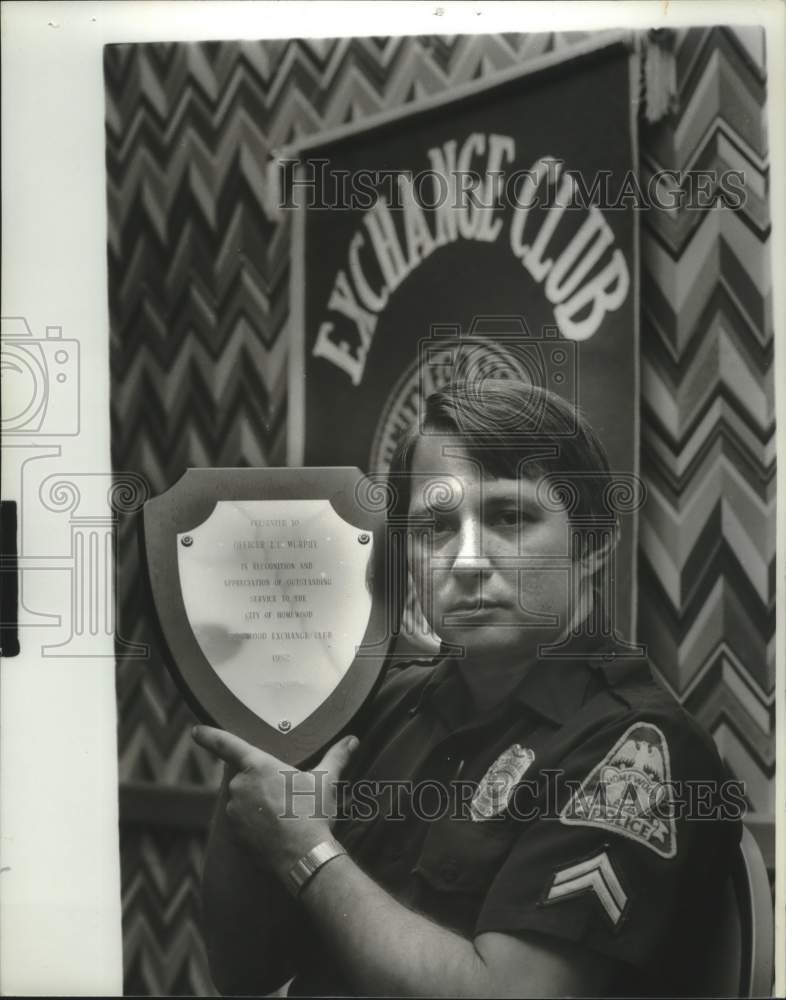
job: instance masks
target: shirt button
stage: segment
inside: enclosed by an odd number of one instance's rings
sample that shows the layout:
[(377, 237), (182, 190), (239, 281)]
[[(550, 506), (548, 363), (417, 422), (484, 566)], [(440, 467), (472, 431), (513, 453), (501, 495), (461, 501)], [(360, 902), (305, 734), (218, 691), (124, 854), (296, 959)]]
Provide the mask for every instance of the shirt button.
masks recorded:
[(443, 878), (447, 882), (451, 882), (455, 881), (458, 875), (458, 868), (455, 860), (451, 858), (447, 858), (440, 866), (440, 872)]

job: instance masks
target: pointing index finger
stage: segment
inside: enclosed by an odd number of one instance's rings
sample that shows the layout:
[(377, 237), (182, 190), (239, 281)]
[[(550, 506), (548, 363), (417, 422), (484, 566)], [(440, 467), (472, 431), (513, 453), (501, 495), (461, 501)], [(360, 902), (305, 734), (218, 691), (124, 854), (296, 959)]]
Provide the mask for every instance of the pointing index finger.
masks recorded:
[(193, 727), (192, 737), (196, 743), (203, 747), (230, 765), (238, 769), (242, 769), (252, 763), (260, 753), (255, 748), (239, 737), (217, 728), (201, 725)]

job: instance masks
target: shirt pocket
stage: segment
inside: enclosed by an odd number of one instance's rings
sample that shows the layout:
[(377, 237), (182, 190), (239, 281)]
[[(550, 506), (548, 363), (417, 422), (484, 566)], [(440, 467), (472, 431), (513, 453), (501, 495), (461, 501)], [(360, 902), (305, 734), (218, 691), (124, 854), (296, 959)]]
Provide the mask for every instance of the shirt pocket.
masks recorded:
[(427, 834), (413, 870), (429, 887), (442, 893), (461, 894), (485, 894), (512, 846), (514, 835), (510, 822), (503, 818), (477, 822), (468, 819), (446, 818), (433, 823)]

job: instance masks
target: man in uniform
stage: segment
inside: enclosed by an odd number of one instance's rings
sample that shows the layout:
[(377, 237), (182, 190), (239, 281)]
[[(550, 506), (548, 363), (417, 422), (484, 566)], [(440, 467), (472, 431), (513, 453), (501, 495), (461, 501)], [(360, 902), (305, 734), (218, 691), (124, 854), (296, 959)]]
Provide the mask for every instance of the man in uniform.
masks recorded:
[[(390, 667), (378, 692), (352, 726), (356, 733), (334, 744), (317, 768), (284, 781), (285, 765), (226, 732), (197, 726), (194, 739), (227, 762), (226, 776), (212, 829), (204, 880), (205, 930), (213, 976), (224, 993), (269, 993), (291, 979), (288, 995), (498, 996), (657, 995), (698, 991), (699, 971), (740, 830), (741, 794), (725, 777), (711, 738), (654, 682), (645, 659), (616, 641), (597, 580), (612, 557), (614, 536), (576, 528), (602, 516), (610, 470), (592, 429), (554, 394), (510, 380), (474, 387), (452, 383), (428, 400), (423, 427), (401, 441), (390, 479), (412, 523), (429, 528), (410, 556), (421, 605), (447, 654), (432, 663)], [(333, 822), (338, 779), (346, 779), (338, 821)]]

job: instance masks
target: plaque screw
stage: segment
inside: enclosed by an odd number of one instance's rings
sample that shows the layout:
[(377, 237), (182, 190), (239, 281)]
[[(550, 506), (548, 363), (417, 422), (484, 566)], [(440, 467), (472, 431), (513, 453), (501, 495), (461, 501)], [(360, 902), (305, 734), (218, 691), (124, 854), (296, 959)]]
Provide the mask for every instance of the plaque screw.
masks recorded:
[(283, 733), (289, 732), (291, 728), (291, 722), (285, 718), (278, 723), (278, 729)]
[(367, 544), (370, 540), (370, 535), (366, 533), (361, 533), (358, 537), (358, 541), (362, 544)]
[(193, 544), (193, 538), (190, 536), (184, 536), (181, 541), (183, 546), (188, 547)]

